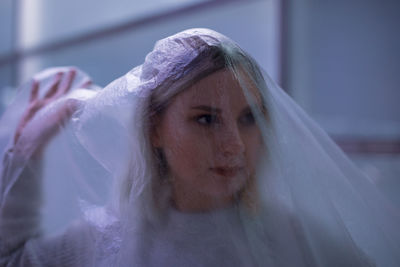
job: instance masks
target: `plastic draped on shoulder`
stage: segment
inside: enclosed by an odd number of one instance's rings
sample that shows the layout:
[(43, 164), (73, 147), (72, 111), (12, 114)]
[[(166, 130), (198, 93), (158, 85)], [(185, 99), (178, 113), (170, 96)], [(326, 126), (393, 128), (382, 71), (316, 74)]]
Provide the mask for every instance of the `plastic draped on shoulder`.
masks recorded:
[[(95, 86), (80, 88), (89, 78), (79, 70), (72, 81), (70, 92), (43, 108), (27, 126), (23, 133), (25, 145), (15, 144), (13, 150), (7, 152), (2, 168), (1, 191), (0, 257), (10, 264), (24, 260), (34, 266), (53, 264), (73, 266), (249, 266), (400, 266), (400, 212), (388, 202), (332, 141), (259, 67), (255, 61), (227, 37), (208, 29), (191, 29), (158, 41), (143, 63), (102, 89)], [(46, 149), (43, 158), (31, 158), (39, 143), (42, 121), (51, 121), (51, 114), (71, 99), (78, 103), (69, 122), (60, 124), (60, 130)], [(32, 83), (28, 83), (1, 120), (2, 148), (6, 148), (4, 140), (11, 140), (20, 116), (25, 108)], [(39, 218), (44, 216), (42, 227), (45, 233), (54, 231), (57, 219), (68, 222), (73, 218), (80, 221), (52, 238), (40, 234)], [(40, 93), (44, 95), (56, 73), (67, 73), (70, 68), (48, 70), (33, 79), (40, 81)], [(201, 212), (189, 209), (201, 206)]]

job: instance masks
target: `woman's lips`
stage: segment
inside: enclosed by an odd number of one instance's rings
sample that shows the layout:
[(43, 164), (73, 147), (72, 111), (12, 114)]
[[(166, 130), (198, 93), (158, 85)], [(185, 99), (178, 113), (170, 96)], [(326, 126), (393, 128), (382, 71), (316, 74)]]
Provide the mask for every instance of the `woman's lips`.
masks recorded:
[(215, 173), (221, 176), (228, 177), (232, 177), (237, 175), (243, 168), (241, 167), (214, 167), (210, 169)]

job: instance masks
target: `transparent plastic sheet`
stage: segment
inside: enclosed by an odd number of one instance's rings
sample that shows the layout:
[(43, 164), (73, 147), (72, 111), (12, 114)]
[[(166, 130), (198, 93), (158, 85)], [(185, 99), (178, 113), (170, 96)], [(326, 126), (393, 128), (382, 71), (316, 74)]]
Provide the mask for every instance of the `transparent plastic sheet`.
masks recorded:
[[(40, 173), (45, 177), (53, 177), (45, 180), (52, 183), (44, 183), (45, 207), (42, 211), (45, 217), (44, 224), (48, 224), (52, 212), (55, 208), (52, 204), (52, 199), (57, 198), (48, 187), (57, 185), (58, 193), (63, 186), (71, 186), (73, 181), (67, 176), (77, 177), (77, 175), (71, 175), (72, 166), (76, 166), (76, 160), (67, 160), (75, 150), (70, 148), (66, 149), (67, 145), (73, 145), (69, 137), (67, 124), (60, 122), (57, 126), (59, 133), (55, 139), (45, 150), (45, 164), (29, 160), (34, 152), (40, 144), (37, 139), (45, 139), (46, 137), (40, 138), (40, 131), (38, 128), (46, 126), (46, 121), (56, 116), (61, 106), (65, 105), (68, 101), (74, 99), (85, 98), (85, 92), (78, 90), (81, 85), (90, 85), (90, 78), (84, 73), (78, 70), (71, 81), (70, 90), (68, 96), (61, 97), (48, 105), (38, 112), (32, 121), (24, 130), (23, 135), (20, 139), (19, 146), (13, 146), (17, 125), (28, 105), (32, 87), (37, 82), (39, 90), (37, 93), (37, 98), (43, 98), (46, 93), (52, 85), (57, 75), (60, 75), (60, 85), (64, 84), (68, 81), (67, 73), (75, 68), (69, 67), (62, 67), (49, 69), (38, 74), (20, 88), (15, 99), (3, 115), (1, 119), (1, 124), (0, 149), (7, 155), (5, 160), (16, 163), (16, 167), (7, 168), (7, 164), (3, 164), (1, 169), (4, 177), (1, 182), (2, 197), (6, 197), (8, 193), (17, 181), (23, 170), (32, 168), (34, 172)], [(52, 232), (55, 228), (46, 226), (46, 232)], [(66, 216), (61, 216), (58, 220), (63, 220)], [(94, 85), (91, 89), (97, 89)], [(75, 200), (71, 196), (69, 200)], [(28, 197), (23, 201), (29, 201)]]
[[(78, 71), (69, 93), (42, 110), (35, 119), (39, 121), (57, 110), (57, 104), (70, 99), (78, 100), (79, 104), (68, 123), (62, 124), (60, 132), (49, 144), (43, 157), (31, 159), (29, 151), (34, 151), (35, 143), (22, 153), (6, 152), (1, 184), (0, 263), (12, 266), (386, 266), (400, 266), (399, 213), (360, 172), (320, 128), (262, 71), (252, 59), (227, 37), (208, 29), (191, 29), (159, 41), (143, 63), (104, 88), (80, 89), (79, 77), (87, 77)], [(71, 198), (71, 203), (56, 203), (60, 208), (47, 211), (51, 217), (78, 219), (62, 232), (50, 237), (39, 233), (42, 180), (56, 180), (59, 184), (68, 179), (69, 185), (62, 185)], [(10, 141), (23, 110), (19, 104), (14, 104), (2, 120), (2, 130), (7, 129)], [(189, 188), (184, 202), (179, 198), (181, 173), (197, 177), (195, 188)], [(67, 216), (64, 206), (73, 203), (78, 203), (81, 211)], [(184, 110), (188, 102), (203, 106), (202, 113)], [(177, 105), (183, 105), (170, 124), (163, 124)], [(200, 191), (203, 197), (200, 211), (192, 200)], [(55, 76), (48, 73), (38, 78), (43, 84)], [(257, 153), (251, 152), (258, 133), (260, 137)], [(55, 195), (42, 200), (44, 206), (57, 200)], [(228, 199), (220, 196), (227, 188), (233, 188)], [(27, 103), (30, 87), (25, 85), (25, 99), (22, 103)], [(175, 137), (180, 137), (177, 147), (170, 149)], [(215, 110), (204, 110), (204, 105), (219, 108), (220, 114)], [(45, 233), (51, 232), (51, 225), (42, 224)], [(160, 137), (166, 131), (170, 133), (166, 142)], [(20, 109), (11, 120), (7, 114), (13, 114), (12, 109)], [(221, 192), (217, 191), (220, 180), (225, 181)], [(4, 128), (4, 121), (12, 121), (12, 126)], [(234, 180), (245, 179), (242, 185)], [(197, 129), (193, 132), (183, 132), (187, 129)]]

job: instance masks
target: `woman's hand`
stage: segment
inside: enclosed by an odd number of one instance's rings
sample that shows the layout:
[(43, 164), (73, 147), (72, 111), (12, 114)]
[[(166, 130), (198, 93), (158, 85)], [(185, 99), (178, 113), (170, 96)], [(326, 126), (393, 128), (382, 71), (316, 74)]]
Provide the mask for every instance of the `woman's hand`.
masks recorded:
[[(49, 112), (44, 118), (34, 119), (35, 115), (43, 108), (64, 96), (68, 93), (71, 88), (72, 83), (76, 74), (76, 69), (71, 68), (71, 69), (65, 72), (59, 72), (54, 76), (54, 80), (42, 98), (39, 97), (40, 83), (36, 80), (33, 81), (30, 94), (29, 104), (27, 108), (24, 112), (18, 124), (14, 137), (14, 147), (17, 147), (22, 153), (39, 154), (50, 140), (54, 137), (58, 130), (71, 116), (76, 110), (78, 106), (77, 100), (71, 99), (60, 100), (51, 112)], [(33, 151), (28, 152), (31, 147)], [(81, 87), (82, 87), (88, 84), (82, 84)]]

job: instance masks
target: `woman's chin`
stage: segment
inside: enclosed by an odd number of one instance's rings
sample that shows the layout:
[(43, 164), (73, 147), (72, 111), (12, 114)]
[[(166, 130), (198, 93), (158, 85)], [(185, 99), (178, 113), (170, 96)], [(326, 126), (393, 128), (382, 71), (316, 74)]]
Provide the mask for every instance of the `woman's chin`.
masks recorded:
[(238, 174), (234, 176), (224, 176), (218, 175), (215, 177), (213, 177), (213, 180), (208, 189), (206, 193), (211, 197), (214, 198), (219, 199), (217, 198), (225, 199), (229, 198), (233, 199), (236, 194), (242, 190), (245, 185), (245, 183), (247, 179), (248, 178), (241, 174)]

